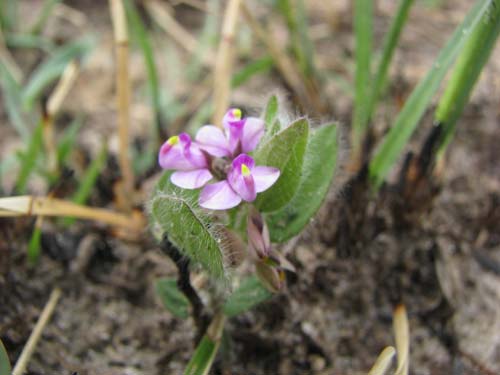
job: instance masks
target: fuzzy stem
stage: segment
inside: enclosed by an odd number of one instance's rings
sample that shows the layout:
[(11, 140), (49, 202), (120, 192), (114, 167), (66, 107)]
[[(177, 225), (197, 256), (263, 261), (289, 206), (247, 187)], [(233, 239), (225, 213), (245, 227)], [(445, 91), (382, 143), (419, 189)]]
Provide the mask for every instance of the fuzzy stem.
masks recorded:
[(193, 287), (190, 280), (189, 259), (183, 256), (177, 248), (170, 242), (165, 235), (160, 245), (162, 251), (171, 258), (171, 259), (176, 265), (178, 269), (178, 277), (177, 284), (179, 288), (189, 301), (192, 307), (193, 318), (197, 329), (197, 333), (195, 338), (195, 342), (198, 343), (206, 332), (210, 321), (210, 318), (206, 312), (204, 304), (196, 291)]

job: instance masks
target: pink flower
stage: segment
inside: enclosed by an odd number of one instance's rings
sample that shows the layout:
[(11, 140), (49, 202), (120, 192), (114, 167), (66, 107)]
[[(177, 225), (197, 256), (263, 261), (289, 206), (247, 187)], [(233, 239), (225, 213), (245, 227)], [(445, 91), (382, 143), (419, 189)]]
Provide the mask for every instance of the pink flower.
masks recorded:
[(229, 209), (236, 206), (242, 201), (253, 202), (256, 198), (257, 193), (264, 191), (274, 184), (280, 175), (280, 171), (276, 168), (263, 166), (256, 166), (254, 161), (247, 153), (255, 149), (264, 132), (264, 122), (256, 118), (243, 118), (240, 109), (230, 109), (223, 118), (224, 131), (212, 125), (203, 126), (197, 133), (194, 143), (188, 134), (184, 133), (169, 138), (162, 146), (159, 153), (159, 163), (162, 168), (176, 171), (169, 177), (173, 184), (182, 188), (191, 189), (198, 189), (214, 178), (220, 181), (207, 185), (201, 192), (199, 200), (202, 207), (219, 210)]
[(202, 207), (217, 210), (229, 209), (235, 207), (243, 200), (250, 203), (256, 199), (256, 194), (267, 189), (275, 183), (279, 177), (280, 173), (279, 169), (271, 167), (261, 166), (255, 166), (254, 160), (249, 156), (245, 154), (241, 154), (232, 161), (226, 179), (216, 183), (207, 185), (201, 192), (199, 202)]
[(209, 163), (205, 154), (196, 144), (192, 143), (190, 136), (186, 133), (182, 133), (177, 136), (170, 137), (161, 147), (159, 153), (159, 163), (162, 168), (178, 170), (171, 175), (172, 183), (180, 187), (188, 189), (194, 189), (199, 188), (206, 184), (213, 177), (209, 169)]
[(261, 119), (252, 117), (242, 118), (241, 110), (237, 109), (230, 109), (224, 116), (223, 121), (224, 131), (212, 125), (204, 125), (198, 132), (195, 139), (200, 148), (212, 155), (218, 157), (234, 157), (242, 153), (247, 153), (254, 150), (262, 137), (264, 133), (264, 123)]

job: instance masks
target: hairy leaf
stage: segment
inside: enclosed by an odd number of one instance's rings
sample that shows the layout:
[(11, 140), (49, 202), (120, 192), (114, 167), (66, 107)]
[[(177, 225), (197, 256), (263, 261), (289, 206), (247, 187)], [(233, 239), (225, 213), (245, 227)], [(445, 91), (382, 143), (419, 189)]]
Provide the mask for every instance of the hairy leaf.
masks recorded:
[(266, 221), (268, 224), (272, 242), (284, 242), (300, 232), (314, 215), (319, 208), (325, 197), (333, 178), (335, 172), (338, 152), (338, 145), (337, 128), (336, 124), (329, 124), (321, 127), (311, 133), (307, 147), (302, 176), (297, 192), (293, 198), (288, 204), (277, 211), (266, 215)]
[(225, 274), (221, 235), (217, 231), (209, 217), (198, 207), (197, 200), (198, 191), (181, 189), (170, 183), (167, 172), (160, 181), (151, 203), (151, 217), (162, 229), (172, 243), (184, 254), (207, 270), (211, 275), (217, 278), (223, 278)]
[(286, 128), (278, 132), (257, 151), (256, 159), (257, 165), (262, 165), (276, 167), (280, 169), (281, 173), (280, 177), (276, 183), (268, 190), (260, 194), (257, 199), (255, 204), (261, 211), (266, 212), (274, 211), (284, 206), (292, 199), (296, 192), (300, 181), (303, 161), (308, 138), (309, 124), (307, 120), (303, 118), (296, 121)]

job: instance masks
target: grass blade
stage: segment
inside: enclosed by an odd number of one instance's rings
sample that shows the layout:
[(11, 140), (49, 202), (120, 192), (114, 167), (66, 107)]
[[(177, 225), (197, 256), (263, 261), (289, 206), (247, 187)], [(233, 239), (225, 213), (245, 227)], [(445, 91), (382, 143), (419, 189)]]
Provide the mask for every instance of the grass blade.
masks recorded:
[(32, 108), (34, 103), (39, 97), (45, 88), (57, 79), (64, 71), (67, 65), (74, 59), (79, 60), (88, 54), (93, 47), (94, 43), (92, 39), (88, 38), (83, 39), (58, 48), (53, 55), (40, 64), (31, 76), (27, 84), (22, 92), (22, 99), (24, 107), (29, 110)]
[[(103, 145), (100, 152), (97, 157), (93, 159), (90, 165), (87, 169), (85, 173), (80, 182), (79, 186), (77, 190), (72, 197), (72, 201), (77, 204), (84, 204), (92, 192), (98, 177), (102, 171), (105, 165), (107, 158), (107, 149), (105, 145)], [(65, 226), (70, 226), (75, 222), (75, 218), (65, 218), (63, 222)]]
[(467, 31), (476, 26), (489, 7), (489, 1), (480, 0), (471, 9), (462, 23), (455, 31), (446, 45), (441, 51), (433, 66), (424, 78), (419, 83), (406, 102), (403, 108), (398, 115), (393, 126), (385, 137), (382, 143), (376, 152), (373, 159), (370, 164), (369, 169), (370, 177), (374, 185), (378, 187), (382, 182), (390, 169), (398, 158), (416, 127), (450, 66), (463, 47), (466, 40)]
[(26, 152), (22, 153), (21, 160), (21, 167), (15, 185), (15, 189), (18, 193), (23, 194), (25, 193), (29, 177), (35, 167), (41, 150), (42, 150), (43, 138), (43, 129), (41, 124), (39, 124), (33, 133), (30, 139)]
[(385, 40), (381, 59), (377, 67), (373, 85), (367, 105), (366, 117), (364, 121), (369, 122), (375, 108), (377, 102), (386, 82), (388, 70), (403, 28), (407, 20), (409, 11), (415, 0), (400, 0), (399, 6), (396, 15), (393, 20)]
[(267, 55), (267, 56), (260, 58), (249, 63), (244, 67), (233, 75), (231, 82), (231, 87), (234, 88), (239, 87), (255, 75), (268, 73), (272, 69), (274, 62), (271, 56)]
[(161, 116), (160, 97), (159, 80), (157, 72), (151, 40), (134, 2), (127, 0), (124, 3), (126, 12), (129, 22), (130, 28), (132, 35), (136, 40), (142, 52), (147, 73), (150, 92), (153, 107), (155, 116), (156, 133), (154, 135), (157, 142), (161, 139), (162, 131), (161, 127), (162, 121)]
[(50, 16), (54, 8), (61, 0), (46, 0), (44, 3), (42, 8), (36, 20), (31, 28), (30, 33), (33, 34), (39, 34), (42, 30)]
[(440, 146), (440, 153), (444, 152), (452, 137), (455, 131), (457, 120), (461, 115), (465, 106), (468, 101), (477, 80), (483, 68), (490, 56), (500, 32), (500, 0), (492, 0), (487, 11), (483, 16), (483, 20), (472, 31), (455, 65), (449, 82), (438, 105), (435, 116), (436, 122), (444, 126), (444, 132), (442, 142)]
[(5, 35), (5, 40), (6, 44), (9, 48), (30, 49), (40, 49), (45, 52), (52, 53), (55, 47), (51, 40), (47, 38), (40, 36), (30, 34), (16, 33), (10, 33)]
[(29, 129), (24, 118), (24, 114), (22, 110), (21, 89), (19, 85), (4, 63), (0, 61), (0, 84), (3, 93), (4, 103), (10, 121), (12, 125), (24, 141), (29, 140)]
[(367, 123), (367, 115), (368, 89), (370, 85), (371, 76), (370, 63), (372, 56), (373, 12), (373, 0), (355, 0), (354, 5), (355, 52), (355, 86), (354, 109), (352, 124), (352, 142), (354, 151), (359, 150)]
[(62, 166), (66, 164), (67, 159), (74, 147), (79, 130), (83, 122), (81, 117), (76, 117), (69, 126), (64, 132), (58, 143), (57, 148), (56, 155), (57, 161), (57, 165)]

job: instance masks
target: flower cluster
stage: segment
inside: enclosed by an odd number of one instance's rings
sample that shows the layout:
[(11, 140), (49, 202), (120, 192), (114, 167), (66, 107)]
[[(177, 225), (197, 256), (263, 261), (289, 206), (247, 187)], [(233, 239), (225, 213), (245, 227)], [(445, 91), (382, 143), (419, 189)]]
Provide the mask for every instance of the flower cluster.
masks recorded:
[[(163, 144), (159, 152), (159, 163), (162, 168), (175, 171), (171, 176), (171, 181), (174, 185), (187, 189), (203, 188), (200, 194), (199, 202), (202, 207), (217, 210), (229, 209), (235, 207), (242, 201), (251, 202), (256, 199), (256, 194), (265, 190), (272, 186), (279, 179), (280, 171), (276, 168), (265, 166), (256, 166), (253, 158), (247, 154), (256, 148), (264, 133), (264, 123), (261, 119), (251, 117), (243, 118), (240, 109), (231, 109), (224, 115), (223, 122), (224, 130), (212, 125), (206, 125), (200, 128), (194, 140), (186, 133), (171, 137)], [(212, 179), (217, 181), (208, 184)]]

